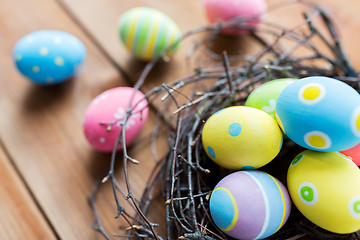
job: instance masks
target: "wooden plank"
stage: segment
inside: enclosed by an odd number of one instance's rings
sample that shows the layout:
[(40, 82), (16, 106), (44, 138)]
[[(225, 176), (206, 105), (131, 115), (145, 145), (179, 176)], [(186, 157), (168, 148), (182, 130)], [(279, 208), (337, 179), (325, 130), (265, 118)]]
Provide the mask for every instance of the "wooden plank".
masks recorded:
[[(94, 37), (112, 59), (134, 80), (136, 80), (142, 65), (131, 56), (119, 39), (117, 32), (117, 22), (122, 13), (131, 8), (138, 6), (148, 6), (161, 10), (172, 18), (179, 26), (182, 32), (186, 32), (197, 27), (202, 26), (207, 24), (202, 1), (185, 0), (179, 1), (168, 1), (164, 0), (152, 1), (139, 0), (135, 1), (129, 0), (124, 0), (120, 2), (116, 0), (105, 0), (100, 2), (95, 0), (80, 0), (76, 1), (68, 0), (58, 0), (70, 11)], [(339, 29), (347, 53), (353, 61), (355, 66), (360, 66), (360, 60), (353, 48), (357, 46), (357, 41), (353, 36), (358, 30), (360, 26), (360, 18), (355, 17), (360, 6), (360, 2), (356, 0), (349, 0), (345, 4), (341, 4), (336, 0), (320, 0), (315, 2), (331, 13)], [(155, 73), (150, 76), (149, 80), (144, 89), (149, 89), (154, 86), (179, 78), (192, 71), (192, 66), (187, 63), (184, 58), (189, 48), (194, 43), (186, 41), (185, 42), (169, 63), (162, 63), (155, 69)], [(282, 24), (289, 27), (293, 27), (299, 24), (303, 19), (300, 11), (301, 4), (286, 4), (287, 1), (279, 0), (267, 0), (269, 7), (277, 5), (277, 10), (271, 11), (265, 16), (265, 19), (273, 22)], [(222, 37), (219, 44), (223, 46), (235, 45), (238, 53), (252, 52), (256, 46), (246, 37), (234, 38)], [(278, 7), (282, 4), (287, 7)]]
[[(4, 145), (36, 199), (61, 239), (104, 239), (91, 228), (94, 217), (87, 200), (97, 179), (105, 174), (109, 167), (110, 154), (98, 153), (91, 148), (84, 136), (82, 130), (82, 123), (83, 115), (87, 106), (94, 97), (105, 90), (113, 87), (126, 85), (125, 80), (77, 25), (55, 1), (49, 0), (20, 0), (14, 1), (0, 0), (0, 31), (2, 36), (0, 40), (0, 69), (2, 73), (0, 95), (0, 107), (2, 115), (0, 119), (1, 137)], [(85, 71), (78, 77), (62, 85), (50, 87), (40, 87), (32, 84), (17, 72), (11, 59), (12, 49), (16, 41), (25, 34), (40, 29), (55, 29), (70, 32), (82, 40), (87, 48), (88, 54), (85, 64)], [(149, 122), (139, 137), (139, 141), (145, 144), (141, 150), (135, 148), (130, 152), (131, 156), (141, 161), (140, 165), (144, 170), (134, 169), (131, 174), (133, 180), (134, 195), (139, 196), (154, 163), (150, 158), (151, 150), (147, 144), (150, 140), (149, 133), (152, 129), (155, 116), (151, 114)], [(111, 233), (119, 233), (119, 228), (125, 225), (122, 221), (115, 219), (116, 211), (110, 187), (108, 183), (101, 191), (97, 199), (98, 207), (105, 229)], [(119, 163), (116, 169), (117, 177), (124, 171)], [(31, 219), (23, 219), (32, 227)], [(6, 221), (6, 216), (1, 216), (1, 222)], [(166, 146), (166, 142), (160, 145)]]
[[(206, 19), (202, 13), (201, 1), (183, 0), (174, 2), (165, 0), (150, 1), (140, 0), (136, 1), (128, 0), (123, 0), (120, 2), (116, 0), (105, 0), (101, 2), (94, 0), (81, 0), (77, 1), (65, 0), (59, 0), (73, 15), (91, 34), (104, 49), (107, 53), (133, 81), (137, 80), (145, 64), (133, 58), (121, 42), (117, 32), (117, 22), (122, 13), (131, 8), (138, 6), (146, 6), (155, 8), (160, 10), (172, 18), (178, 25), (182, 32), (190, 30), (197, 26), (202, 26)], [(163, 62), (157, 66), (143, 89), (148, 90), (165, 82), (169, 81), (169, 76), (173, 79), (184, 76), (184, 69), (191, 71), (191, 67), (183, 60), (187, 53), (186, 49), (194, 43), (187, 40), (178, 52), (175, 53), (175, 57), (169, 62)]]
[(4, 152), (2, 148), (0, 148), (0, 194), (1, 198), (0, 203), (0, 230), (2, 239), (6, 240), (17, 239), (56, 239), (56, 238), (50, 227), (31, 196)]

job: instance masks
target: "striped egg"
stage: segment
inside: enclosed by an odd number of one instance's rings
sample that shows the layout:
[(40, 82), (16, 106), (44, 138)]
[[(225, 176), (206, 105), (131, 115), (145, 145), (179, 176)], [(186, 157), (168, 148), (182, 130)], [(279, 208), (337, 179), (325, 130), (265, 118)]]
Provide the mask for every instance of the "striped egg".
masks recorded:
[(129, 10), (124, 13), (119, 20), (118, 29), (121, 40), (129, 51), (138, 59), (148, 61), (158, 57), (166, 51), (166, 56), (170, 56), (177, 50), (181, 37), (181, 33), (176, 23), (166, 15), (158, 10), (146, 7), (138, 7)]
[(268, 163), (276, 157), (282, 147), (283, 137), (281, 130), (274, 119), (268, 114), (260, 110), (254, 108), (243, 106), (233, 106), (221, 110), (213, 114), (205, 123), (202, 133), (202, 145), (210, 159), (219, 165), (225, 168), (237, 170), (242, 169), (253, 169), (261, 167)]
[(231, 174), (222, 179), (216, 186), (211, 195), (210, 200), (210, 213), (216, 225), (223, 231), (230, 236), (239, 239), (263, 239), (277, 232), (285, 223), (289, 216), (291, 208), (291, 203), (288, 192), (282, 183), (272, 176), (264, 172), (253, 170), (239, 171)]
[(288, 137), (300, 146), (313, 150), (326, 152), (339, 151), (353, 147), (360, 142), (360, 94), (350, 86), (336, 79), (325, 77), (317, 76), (315, 77), (309, 77), (298, 80), (290, 84), (283, 90), (278, 98), (276, 106), (277, 121)]
[(287, 179), (287, 184), (291, 198), (298, 209), (303, 215), (315, 224), (329, 231), (341, 234), (348, 234), (360, 230), (360, 170), (351, 160), (344, 155), (338, 152), (323, 152), (306, 150), (294, 158), (288, 170)]
[(63, 82), (78, 74), (80, 66), (86, 58), (86, 49), (83, 43), (77, 38), (71, 34), (65, 32), (54, 30), (41, 30), (28, 34), (19, 40), (14, 47), (13, 52), (13, 56), (16, 66), (21, 73), (35, 83), (42, 85), (51, 85)]

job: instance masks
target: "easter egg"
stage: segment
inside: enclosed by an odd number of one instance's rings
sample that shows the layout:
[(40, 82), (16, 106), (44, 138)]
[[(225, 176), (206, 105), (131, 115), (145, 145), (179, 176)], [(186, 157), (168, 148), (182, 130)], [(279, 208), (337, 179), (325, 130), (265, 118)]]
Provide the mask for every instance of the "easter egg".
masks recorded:
[(54, 30), (41, 30), (28, 34), (19, 40), (14, 47), (13, 52), (13, 58), (18, 69), (22, 74), (37, 84), (44, 85), (50, 85), (57, 84), (77, 75), (79, 68), (85, 59), (86, 55), (86, 49), (83, 43), (77, 38), (71, 34), (65, 32)]
[[(114, 150), (114, 147), (123, 127), (125, 127), (126, 146), (130, 145), (139, 133), (147, 120), (148, 114), (147, 100), (146, 100), (141, 92), (129, 87), (118, 87), (106, 91), (97, 96), (88, 106), (84, 116), (83, 129), (86, 138), (95, 149), (105, 152), (110, 152)], [(131, 114), (125, 124), (125, 119), (130, 101), (132, 102), (131, 107), (133, 109)], [(116, 149), (121, 150), (121, 144)]]
[(248, 97), (245, 103), (245, 106), (256, 108), (265, 112), (269, 114), (275, 119), (275, 114), (276, 102), (282, 90), (286, 87), (296, 79), (286, 78), (284, 79), (279, 79), (270, 81), (263, 84), (258, 87), (253, 91), (251, 93)]
[(341, 151), (340, 152), (348, 157), (350, 157), (354, 163), (358, 166), (360, 166), (360, 144), (358, 144), (353, 147), (349, 149)]
[(360, 94), (348, 85), (335, 79), (326, 77), (308, 77), (296, 81), (287, 86), (281, 93), (277, 101), (276, 108), (277, 120), (287, 136), (296, 143), (301, 146), (313, 150), (330, 152), (344, 150), (354, 146), (360, 142)]
[(212, 115), (206, 122), (203, 128), (202, 135), (202, 144), (207, 154), (214, 162), (223, 167), (230, 169), (252, 169), (261, 167), (271, 161), (280, 151), (282, 144), (282, 133), (276, 122), (271, 116), (264, 112), (254, 108), (243, 106), (233, 106), (221, 110)]
[(233, 19), (238, 21), (238, 24), (230, 26), (232, 27), (223, 29), (222, 33), (232, 35), (236, 35), (246, 33), (251, 29), (254, 29), (260, 22), (263, 16), (267, 10), (267, 5), (265, 0), (205, 0), (205, 10), (206, 16), (211, 23), (221, 22), (225, 22), (229, 21)]
[(306, 150), (294, 158), (288, 170), (287, 183), (290, 195), (294, 203), (300, 212), (307, 218), (315, 224), (329, 231), (342, 234), (351, 233), (360, 230), (360, 171), (356, 165), (348, 158), (344, 155), (338, 152), (322, 152)]
[(138, 7), (129, 10), (124, 13), (119, 20), (118, 29), (121, 40), (129, 51), (137, 58), (145, 61), (149, 61), (160, 56), (167, 49), (166, 56), (170, 56), (177, 50), (181, 37), (181, 33), (176, 23), (166, 15), (158, 10), (146, 7)]
[(288, 192), (282, 183), (272, 176), (264, 172), (253, 170), (247, 171), (239, 171), (231, 174), (222, 179), (216, 186), (211, 195), (210, 200), (210, 213), (216, 225), (223, 231), (230, 236), (239, 239), (263, 239), (277, 232), (285, 223), (289, 216), (291, 208), (291, 203)]

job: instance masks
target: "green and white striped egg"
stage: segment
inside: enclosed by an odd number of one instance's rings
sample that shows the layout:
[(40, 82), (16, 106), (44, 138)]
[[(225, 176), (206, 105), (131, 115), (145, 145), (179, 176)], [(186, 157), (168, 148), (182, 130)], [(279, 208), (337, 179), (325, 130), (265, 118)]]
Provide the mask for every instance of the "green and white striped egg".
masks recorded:
[(181, 37), (181, 33), (176, 23), (166, 15), (158, 10), (146, 7), (137, 7), (129, 10), (124, 13), (119, 20), (118, 29), (121, 40), (129, 51), (138, 59), (148, 61), (160, 56), (166, 49), (170, 49), (166, 52), (166, 56), (170, 56), (177, 50)]

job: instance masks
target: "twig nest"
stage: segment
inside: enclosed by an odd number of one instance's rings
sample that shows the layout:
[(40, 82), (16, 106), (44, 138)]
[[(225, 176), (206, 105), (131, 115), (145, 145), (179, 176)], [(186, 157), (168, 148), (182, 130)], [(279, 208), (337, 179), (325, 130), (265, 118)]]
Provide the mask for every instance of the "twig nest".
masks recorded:
[(298, 155), (292, 162), (288, 171), (287, 181), (289, 192), (294, 203), (299, 210), (304, 216), (317, 225), (329, 231), (342, 234), (351, 233), (360, 230), (360, 172), (358, 168), (350, 159), (338, 152), (321, 152), (306, 150)]
[(279, 180), (264, 172), (252, 170), (248, 171), (241, 171), (230, 174), (221, 180), (216, 186), (210, 198), (210, 213), (216, 225), (223, 231), (230, 236), (239, 239), (262, 239), (272, 235), (280, 229), (285, 223), (289, 216), (291, 208), (291, 203), (289, 195), (283, 184)]
[(275, 120), (271, 116), (264, 112), (254, 108), (243, 106), (233, 106), (221, 110), (212, 115), (205, 123), (202, 134), (202, 144), (208, 156), (220, 166), (230, 169), (254, 169), (263, 166), (272, 160), (279, 152), (282, 146), (283, 136), (281, 131)]
[(289, 84), (294, 82), (296, 80), (288, 77), (283, 79), (278, 79), (270, 81), (258, 87), (253, 91), (251, 93), (248, 97), (245, 103), (245, 106), (256, 108), (263, 111), (267, 113), (275, 119), (275, 114), (276, 102), (280, 94)]
[(146, 61), (149, 61), (160, 56), (160, 54), (166, 51), (165, 57), (170, 57), (177, 49), (182, 35), (176, 23), (168, 16), (158, 10), (146, 7), (139, 7), (128, 10), (119, 18), (118, 29), (121, 40), (128, 50), (138, 59)]
[(54, 85), (65, 81), (72, 77), (77, 75), (78, 71), (86, 56), (86, 49), (83, 43), (77, 38), (71, 34), (65, 32), (53, 30), (41, 30), (29, 34), (20, 39), (16, 44), (13, 50), (13, 58), (19, 71), (33, 82), (42, 85)]
[(294, 82), (285, 88), (281, 93), (277, 101), (276, 110), (277, 120), (287, 136), (296, 143), (301, 146), (313, 150), (330, 152), (331, 151), (339, 151), (347, 149), (354, 146), (360, 142), (360, 97), (359, 93), (348, 85), (335, 79), (326, 77), (307, 77)]
[(355, 146), (349, 149), (341, 151), (340, 152), (345, 155), (352, 159), (353, 162), (358, 166), (360, 166), (360, 143)]
[[(95, 149), (105, 152), (112, 152), (116, 144), (118, 138), (123, 127), (125, 127), (126, 141), (126, 146), (130, 145), (139, 133), (147, 120), (148, 114), (148, 103), (141, 92), (129, 87), (118, 87), (106, 91), (96, 97), (88, 106), (84, 117), (83, 128), (86, 138)], [(132, 110), (130, 115), (127, 114), (129, 105)], [(119, 151), (121, 148), (121, 143), (116, 147)]]
[(247, 33), (252, 29), (256, 28), (256, 27), (260, 22), (263, 16), (267, 11), (267, 5), (265, 0), (205, 0), (205, 9), (206, 15), (208, 19), (211, 23), (222, 22), (226, 22), (235, 19), (239, 20), (236, 25), (222, 30), (222, 33), (232, 35), (237, 35)]

